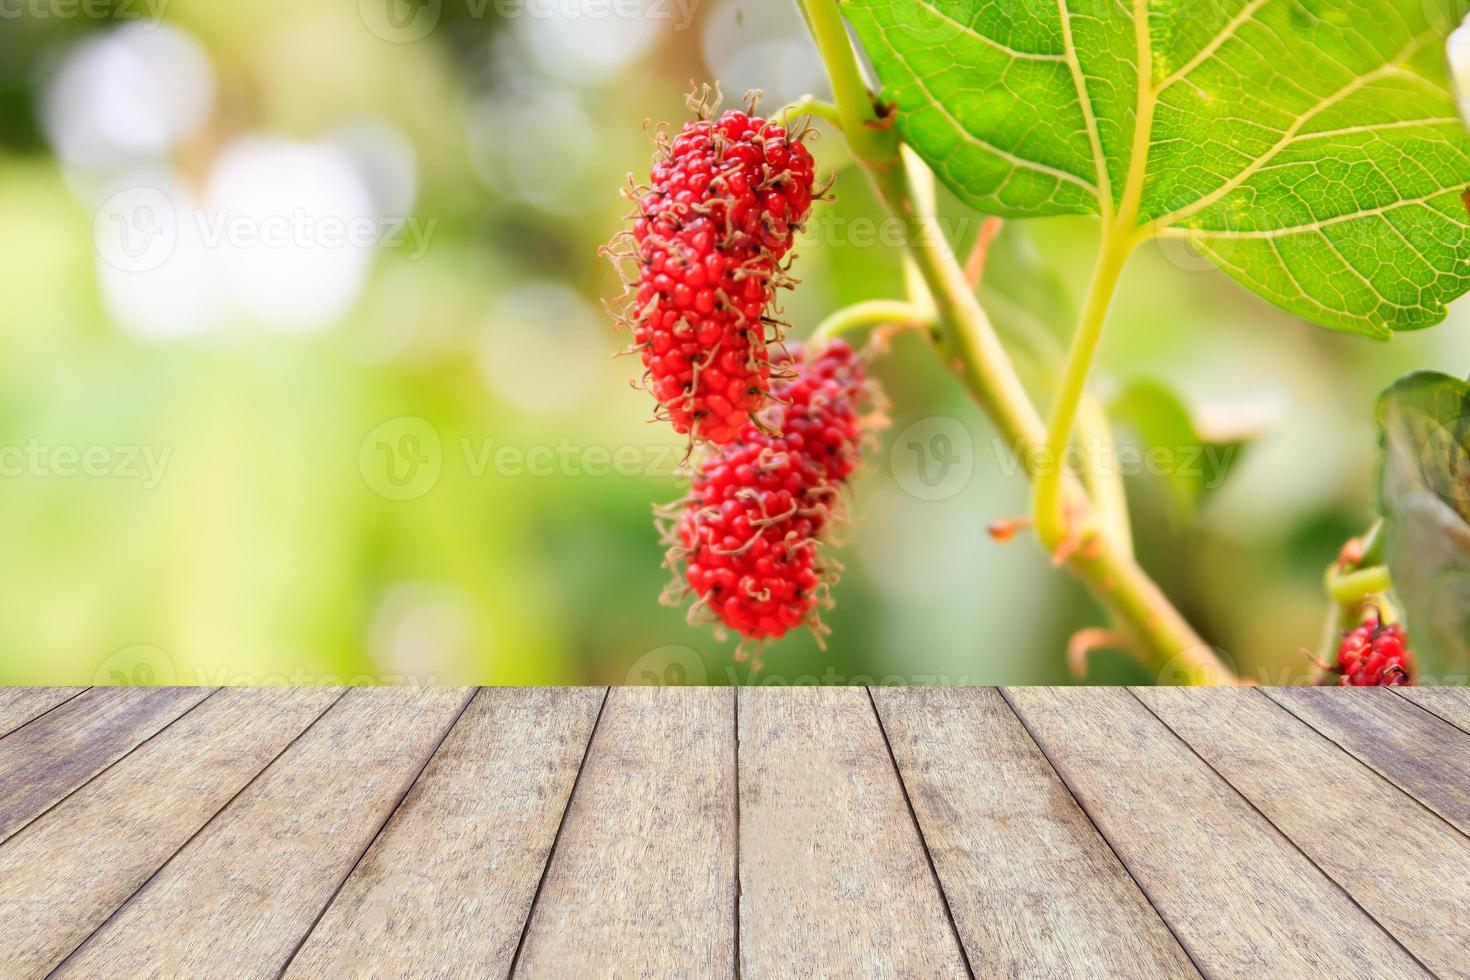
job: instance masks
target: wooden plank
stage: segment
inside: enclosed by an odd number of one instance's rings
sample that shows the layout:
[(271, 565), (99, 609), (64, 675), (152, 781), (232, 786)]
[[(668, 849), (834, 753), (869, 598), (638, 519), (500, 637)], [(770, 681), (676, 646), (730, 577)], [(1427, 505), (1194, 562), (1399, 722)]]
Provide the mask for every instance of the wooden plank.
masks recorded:
[[(1124, 688), (1006, 688), (1005, 695), (1100, 830), (1205, 975), (1282, 978), (1424, 976), (1426, 972), (1333, 883)], [(1382, 846), (1392, 847), (1390, 833)]]
[(345, 695), (59, 967), (54, 975), (81, 977), (262, 976), (279, 972), (401, 799), (473, 692), (461, 688), (354, 688)]
[(1151, 709), (1427, 967), (1441, 977), (1470, 977), (1470, 840), (1256, 689), (1218, 689), (1148, 688), (1135, 692)]
[(1458, 686), (1439, 687), (1394, 687), (1392, 691), (1465, 732), (1470, 733), (1470, 687)]
[(967, 968), (866, 690), (854, 688), (743, 688), (739, 690), (740, 850), (740, 939), (742, 970), (748, 976), (965, 976)]
[(1261, 689), (1327, 737), (1465, 832), (1470, 835), (1470, 735), (1384, 688), (1279, 687)]
[(402, 978), (440, 976), (506, 976), (606, 692), (602, 688), (481, 690), (292, 962), (286, 976), (306, 978), (376, 974)]
[(84, 690), (80, 687), (0, 687), (0, 737), (3, 737)]
[(161, 865), (342, 693), (340, 689), (291, 689), (237, 688), (220, 691), (0, 846), (0, 934), (5, 936), (4, 975), (40, 975), (53, 968), (147, 880)]
[(517, 973), (537, 977), (639, 976), (729, 977), (734, 974), (736, 814), (733, 692), (714, 688), (613, 688), (609, 694), (570, 803), (516, 962)]
[(970, 961), (977, 976), (1154, 977), (1198, 976), (1181, 947), (1079, 807), (1004, 700), (993, 688), (890, 687), (871, 690)]
[(211, 688), (106, 688), (88, 690), (0, 740), (0, 843), (8, 838), (27, 823), (179, 717), (210, 694)]

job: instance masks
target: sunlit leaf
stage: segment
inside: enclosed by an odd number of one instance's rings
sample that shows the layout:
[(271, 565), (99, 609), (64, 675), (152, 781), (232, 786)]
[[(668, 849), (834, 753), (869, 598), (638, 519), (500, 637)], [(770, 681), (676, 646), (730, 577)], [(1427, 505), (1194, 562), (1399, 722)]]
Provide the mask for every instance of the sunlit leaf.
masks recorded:
[(880, 76), (901, 133), (959, 196), (982, 211), (1013, 216), (1096, 214), (1153, 226), (1163, 235), (1183, 235), (1228, 274), (1277, 305), (1324, 326), (1380, 337), (1443, 320), (1446, 302), (1470, 288), (1470, 217), (1460, 196), (1470, 182), (1470, 143), (1448, 81), (1443, 41), (1458, 19), (1460, 0), (1109, 0), (1016, 3), (1000, 0), (846, 0), (844, 6)]

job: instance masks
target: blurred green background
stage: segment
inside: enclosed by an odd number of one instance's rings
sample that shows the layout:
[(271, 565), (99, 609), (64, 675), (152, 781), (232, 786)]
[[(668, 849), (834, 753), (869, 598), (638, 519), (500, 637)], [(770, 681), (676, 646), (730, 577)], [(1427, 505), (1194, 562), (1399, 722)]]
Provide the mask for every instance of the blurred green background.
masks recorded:
[[(649, 506), (679, 496), (680, 440), (657, 424), (600, 301), (618, 291), (599, 248), (623, 223), (625, 175), (649, 163), (645, 119), (682, 121), (689, 80), (719, 81), (729, 97), (760, 86), (770, 107), (826, 86), (794, 6), (775, 0), (266, 0), (262, 2), (32, 0), (9, 7), (0, 36), (0, 268), (0, 683), (728, 682), (749, 677), (726, 643), (656, 601), (666, 576)], [(1208, 639), (1249, 675), (1271, 683), (1303, 679), (1322, 621), (1321, 573), (1344, 539), (1371, 521), (1376, 448), (1371, 415), (1375, 393), (1407, 369), (1430, 366), (1462, 375), (1470, 365), (1466, 306), (1439, 327), (1383, 345), (1314, 328), (1267, 307), (1177, 244), (1146, 247), (1129, 267), (1093, 385), (1105, 397), (1144, 379), (1168, 379), (1205, 427), (1258, 430), (1226, 481), (1188, 515), (1160, 478), (1129, 477), (1141, 559)], [(1059, 683), (1067, 679), (1062, 650), (1072, 630), (1102, 623), (1097, 608), (1025, 535), (1003, 546), (985, 534), (988, 522), (1025, 511), (1028, 488), (978, 412), (919, 340), (907, 335), (875, 369), (889, 391), (893, 423), (854, 490), (828, 650), (795, 633), (765, 651), (765, 682)], [(806, 231), (785, 311), (799, 336), (840, 304), (902, 294), (894, 236), (831, 132), (812, 145), (837, 194)], [(1070, 218), (1005, 228), (984, 297), (1007, 333), (1043, 349), (1056, 337), (1093, 258), (1094, 225)], [(1100, 654), (1091, 681), (1149, 681), (1120, 654)], [(946, 223), (963, 250), (979, 228), (979, 217), (945, 201)]]

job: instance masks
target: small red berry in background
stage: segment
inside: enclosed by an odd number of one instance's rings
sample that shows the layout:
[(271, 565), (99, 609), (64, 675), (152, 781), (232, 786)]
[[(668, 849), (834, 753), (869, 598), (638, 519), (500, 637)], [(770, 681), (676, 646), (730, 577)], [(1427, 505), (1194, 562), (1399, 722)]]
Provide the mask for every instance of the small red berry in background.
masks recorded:
[(748, 420), (729, 444), (711, 448), (700, 462), (687, 497), (666, 511), (667, 562), (678, 578), (665, 597), (673, 603), (694, 595), (691, 620), (714, 619), (751, 641), (774, 639), (805, 623), (822, 637), (819, 611), (836, 576), (836, 565), (822, 561), (822, 540), (841, 510), (841, 490), (859, 464), (863, 438), (875, 420), (862, 414), (872, 394), (860, 360), (846, 343), (839, 340), (808, 353), (795, 343), (774, 360), (778, 369), (772, 403), (757, 420)]
[(644, 365), (646, 385), (677, 432), (718, 445), (730, 442), (765, 403), (771, 388), (770, 347), (782, 341), (781, 323), (767, 314), (777, 288), (786, 282), (783, 263), (813, 201), (814, 164), (800, 134), (755, 115), (752, 111), (729, 110), (713, 119), (706, 99), (690, 97), (699, 118), (686, 123), (672, 142), (661, 138), (648, 186), (634, 190), (637, 206), (631, 236), (624, 232), (609, 249), (615, 260), (634, 259), (638, 268), (620, 316), (631, 328)]
[(1415, 669), (1411, 653), (1407, 648), (1404, 631), (1398, 623), (1384, 625), (1376, 612), (1360, 626), (1344, 633), (1333, 668), (1340, 676), (1338, 683), (1342, 686), (1389, 686), (1408, 685), (1414, 683)]

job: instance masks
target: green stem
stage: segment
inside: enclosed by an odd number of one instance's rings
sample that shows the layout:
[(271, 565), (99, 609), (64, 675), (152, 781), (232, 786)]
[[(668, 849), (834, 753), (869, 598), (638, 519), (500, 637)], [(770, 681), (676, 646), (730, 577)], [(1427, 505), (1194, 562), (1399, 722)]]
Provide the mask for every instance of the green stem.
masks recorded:
[[(863, 82), (835, 0), (801, 0), (832, 81), (843, 129), (857, 157), (865, 164), (881, 200), (909, 227), (908, 248), (934, 302), (938, 328), (936, 342), (941, 358), (961, 379), (1033, 480), (1048, 468), (1043, 455), (1049, 433), (1019, 379), (1010, 358), (972, 290), (947, 240), (918, 202), (889, 120), (880, 120)], [(1090, 587), (1138, 642), (1147, 665), (1161, 674), (1190, 683), (1232, 683), (1234, 676), (1132, 559), (1118, 550), (1108, 537), (1096, 536), (1069, 556), (1067, 566)], [(1068, 474), (1055, 473), (1057, 502), (1065, 501), (1069, 511), (1091, 517), (1092, 505), (1077, 480)], [(1131, 233), (1116, 260), (1119, 267), (1135, 240)]]
[(1129, 558), (1133, 557), (1132, 532), (1126, 497), (1121, 475), (1117, 466), (1112, 464), (1116, 459), (1115, 448), (1108, 420), (1101, 404), (1092, 398), (1084, 396), (1081, 400), (1078, 411), (1078, 425), (1079, 435), (1084, 447), (1084, 458), (1090, 461), (1095, 457), (1109, 461), (1109, 466), (1100, 470), (1088, 464), (1082, 474), (1089, 493), (1096, 505), (1104, 533), (1119, 552)]
[(836, 106), (832, 103), (819, 100), (809, 96), (784, 105), (770, 117), (785, 126), (791, 117), (805, 115), (822, 119), (839, 128), (844, 124)]
[(879, 123), (846, 33), (846, 27), (835, 0), (801, 0), (814, 38), (826, 64), (832, 85), (842, 129), (854, 154), (870, 166), (886, 166), (896, 158), (898, 141), (890, 126)]
[(1327, 589), (1333, 601), (1341, 605), (1347, 605), (1357, 603), (1371, 595), (1384, 593), (1393, 586), (1388, 567), (1379, 565), (1339, 574), (1334, 569), (1327, 574)]
[(933, 318), (932, 314), (913, 303), (895, 300), (871, 300), (857, 303), (837, 311), (822, 321), (812, 333), (811, 338), (814, 343), (821, 344), (841, 335), (864, 328), (886, 324), (917, 324), (927, 326), (932, 325)]
[(1048, 551), (1058, 548), (1070, 533), (1076, 535), (1079, 531), (1070, 527), (1069, 515), (1065, 513), (1060, 491), (1067, 453), (1078, 408), (1084, 394), (1087, 378), (1100, 340), (1105, 319), (1124, 266), (1138, 240), (1136, 229), (1121, 225), (1104, 228), (1102, 245), (1053, 405), (1045, 439), (1045, 466), (1037, 477), (1034, 492), (1034, 515), (1038, 534)]

